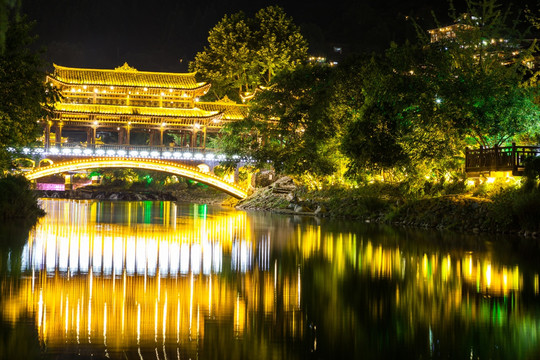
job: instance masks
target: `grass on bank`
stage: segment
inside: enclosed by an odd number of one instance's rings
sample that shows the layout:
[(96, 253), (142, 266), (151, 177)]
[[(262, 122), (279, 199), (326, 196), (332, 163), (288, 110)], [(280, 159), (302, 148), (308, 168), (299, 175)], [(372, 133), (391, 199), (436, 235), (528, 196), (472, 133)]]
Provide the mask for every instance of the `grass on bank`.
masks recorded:
[(298, 196), (307, 201), (323, 204), (331, 216), (365, 219), (394, 223), (450, 229), (509, 232), (516, 231), (540, 232), (540, 159), (529, 162), (524, 177), (513, 179), (501, 178), (492, 183), (484, 183), (473, 186), (467, 184), (465, 178), (445, 183), (426, 183), (421, 192), (412, 194), (407, 192), (404, 185), (377, 182), (353, 188), (344, 186), (332, 186), (319, 189), (309, 190), (302, 185), (297, 192)]

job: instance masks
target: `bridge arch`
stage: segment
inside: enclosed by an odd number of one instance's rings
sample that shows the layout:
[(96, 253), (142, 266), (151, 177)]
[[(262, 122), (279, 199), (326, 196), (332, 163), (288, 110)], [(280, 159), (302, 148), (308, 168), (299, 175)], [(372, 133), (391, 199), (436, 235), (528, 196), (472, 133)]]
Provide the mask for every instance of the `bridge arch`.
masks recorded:
[(89, 158), (58, 162), (46, 167), (37, 168), (24, 175), (30, 180), (35, 180), (42, 177), (69, 171), (84, 170), (92, 168), (134, 168), (158, 171), (164, 172), (194, 180), (203, 183), (221, 190), (230, 195), (240, 199), (246, 198), (247, 194), (246, 190), (222, 179), (212, 174), (201, 172), (198, 168), (187, 166), (173, 162), (153, 159), (141, 158)]

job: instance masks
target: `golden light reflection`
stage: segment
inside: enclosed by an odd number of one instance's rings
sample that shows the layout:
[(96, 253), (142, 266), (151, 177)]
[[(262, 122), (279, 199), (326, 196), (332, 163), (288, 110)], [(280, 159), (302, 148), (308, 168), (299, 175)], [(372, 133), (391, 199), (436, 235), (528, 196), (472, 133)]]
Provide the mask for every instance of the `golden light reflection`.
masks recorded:
[[(254, 255), (248, 221), (245, 213), (239, 212), (223, 217), (202, 218), (196, 215), (188, 226), (178, 226), (169, 219), (165, 222), (168, 226), (159, 226), (145, 223), (139, 224), (96, 224), (103, 211), (98, 211), (98, 203), (86, 202), (70, 202), (68, 207), (58, 209), (53, 202), (45, 202), (46, 210), (50, 215), (41, 221), (31, 235), (31, 239), (24, 249), (22, 262), (24, 271), (31, 269), (77, 273), (87, 273), (91, 271), (95, 274), (112, 275), (121, 275), (125, 269), (128, 276), (136, 274), (153, 276), (158, 273), (162, 276), (185, 274), (189, 271), (196, 273), (202, 272), (207, 275), (211, 272), (220, 272), (222, 267), (223, 252), (232, 252), (235, 266), (245, 271), (251, 267)], [(88, 208), (92, 221), (81, 217), (81, 209)], [(51, 221), (62, 212), (63, 223)], [(175, 207), (174, 203), (165, 203), (166, 208)], [(172, 209), (165, 209), (164, 214), (170, 214)], [(141, 202), (140, 207), (144, 209), (145, 204)], [(143, 212), (142, 221), (147, 216)]]
[[(6, 318), (13, 323), (24, 314), (35, 314), (40, 339), (45, 345), (53, 347), (68, 343), (83, 343), (102, 344), (107, 348), (138, 346), (147, 348), (158, 342), (178, 344), (193, 338), (204, 338), (205, 324), (210, 319), (233, 319), (234, 325), (229, 331), (240, 337), (250, 330), (248, 320), (251, 313), (262, 311), (271, 319), (275, 319), (276, 301), (288, 312), (298, 311), (300, 300), (300, 273), (291, 274), (290, 278), (282, 274), (278, 276), (277, 288), (273, 287), (274, 274), (267, 271), (269, 266), (270, 239), (266, 234), (259, 247), (253, 243), (249, 219), (244, 212), (229, 211), (215, 214), (207, 214), (206, 209), (193, 207), (189, 215), (177, 219), (147, 219), (147, 203), (123, 205), (114, 204), (116, 212), (132, 213), (133, 217), (129, 221), (109, 222), (112, 209), (94, 202), (74, 201), (65, 202), (50, 200), (43, 203), (49, 215), (43, 219), (33, 231), (23, 251), (21, 264), (24, 272), (35, 276), (22, 277), (19, 289), (0, 299), (0, 305)], [(239, 290), (235, 278), (219, 276), (223, 269), (224, 258), (230, 259), (230, 271), (237, 273), (242, 285)], [(160, 208), (151, 209), (168, 215), (176, 213), (173, 203), (162, 203)], [(301, 336), (302, 329), (297, 327), (295, 337)]]
[[(305, 325), (304, 302), (320, 295), (328, 309), (343, 308), (343, 292), (358, 290), (343, 286), (350, 279), (361, 285), (363, 280), (383, 284), (384, 297), (366, 296), (364, 309), (347, 309), (347, 319), (364, 310), (375, 321), (397, 312), (411, 319), (409, 326), (420, 323), (432, 326), (455, 321), (456, 315), (466, 322), (476, 321), (503, 324), (511, 322), (521, 310), (519, 300), (524, 286), (539, 291), (539, 275), (526, 276), (518, 266), (500, 263), (490, 252), (466, 252), (457, 249), (441, 251), (386, 239), (376, 240), (360, 233), (327, 231), (319, 224), (293, 224), (285, 241), (273, 242), (275, 233), (267, 229), (261, 230), (246, 213), (234, 211), (209, 211), (203, 205), (177, 209), (173, 203), (102, 203), (78, 201), (44, 201), (49, 214), (32, 233), (22, 255), (21, 266), (24, 274), (16, 291), (11, 291), (0, 299), (0, 305), (7, 320), (15, 322), (24, 314), (34, 315), (40, 339), (47, 346), (60, 346), (67, 343), (98, 344), (107, 348), (137, 347), (140, 355), (150, 348), (153, 353), (172, 344), (178, 348), (211, 336), (217, 323), (232, 336), (242, 339), (259, 331), (259, 318), (279, 334), (303, 340)], [(343, 326), (343, 318), (336, 317), (336, 327)]]
[(432, 291), (443, 283), (449, 283), (458, 282), (462, 288), (470, 286), (480, 293), (496, 296), (507, 295), (511, 292), (519, 292), (523, 286), (523, 277), (518, 266), (510, 266), (494, 263), (491, 259), (489, 253), (475, 254), (470, 253), (450, 255), (452, 254), (427, 253), (407, 255), (395, 244), (385, 246), (369, 240), (357, 239), (354, 233), (343, 234), (325, 233), (321, 237), (320, 226), (307, 226), (304, 231), (297, 229), (296, 234), (298, 247), (306, 260), (315, 254), (322, 253), (333, 265), (336, 272), (340, 274), (355, 268), (361, 273), (367, 274), (373, 278), (404, 278), (407, 271), (415, 273), (419, 284), (420, 280)]

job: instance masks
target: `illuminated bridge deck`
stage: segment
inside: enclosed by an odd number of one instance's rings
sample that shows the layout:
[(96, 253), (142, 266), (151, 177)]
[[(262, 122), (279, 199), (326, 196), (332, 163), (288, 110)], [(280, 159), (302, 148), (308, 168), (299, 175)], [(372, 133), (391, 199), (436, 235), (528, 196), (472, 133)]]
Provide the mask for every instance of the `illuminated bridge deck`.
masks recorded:
[[(225, 155), (212, 150), (199, 148), (174, 147), (119, 145), (99, 145), (84, 147), (77, 144), (64, 144), (60, 147), (51, 147), (47, 148), (43, 147), (24, 148), (22, 151), (24, 155), (30, 156), (49, 157), (78, 158), (107, 157), (141, 158), (171, 160), (174, 161), (184, 161), (217, 162), (227, 160)], [(232, 159), (248, 160), (242, 159), (238, 156), (233, 156)]]

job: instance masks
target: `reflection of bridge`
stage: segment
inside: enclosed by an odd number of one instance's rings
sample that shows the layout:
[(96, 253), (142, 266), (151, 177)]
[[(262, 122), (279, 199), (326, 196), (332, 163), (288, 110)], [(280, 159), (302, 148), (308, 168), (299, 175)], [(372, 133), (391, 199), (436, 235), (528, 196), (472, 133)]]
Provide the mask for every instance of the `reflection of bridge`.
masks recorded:
[[(270, 241), (266, 237), (259, 241), (252, 239), (249, 218), (245, 212), (207, 213), (205, 208), (190, 207), (190, 216), (181, 216), (181, 222), (176, 223), (179, 210), (174, 203), (153, 204), (143, 203), (103, 203), (46, 200), (44, 204), (48, 214), (36, 227), (24, 249), (19, 263), (25, 275), (17, 288), (0, 298), (0, 307), (3, 316), (14, 323), (27, 313), (34, 317), (41, 342), (49, 348), (60, 346), (67, 352), (79, 352), (84, 357), (101, 352), (116, 358), (121, 351), (140, 351), (125, 358), (155, 358), (159, 350), (159, 358), (194, 358), (205, 345), (202, 340), (219, 325), (226, 336), (240, 338), (254, 332), (252, 320), (260, 312), (273, 332), (285, 331), (295, 338), (302, 338), (304, 314), (300, 311), (300, 273), (287, 274), (270, 265)], [(113, 214), (120, 217), (118, 223), (110, 221)], [(283, 318), (278, 315), (283, 310), (286, 314)]]
[[(204, 214), (196, 214), (190, 221), (189, 226), (176, 224), (177, 206), (173, 203), (164, 203), (159, 207), (148, 207), (142, 203), (126, 203), (122, 206), (106, 207), (93, 202), (65, 202), (61, 208), (56, 208), (56, 201), (44, 201), (43, 205), (49, 216), (40, 222), (34, 231), (31, 240), (25, 248), (22, 258), (23, 270), (45, 270), (50, 273), (61, 272), (80, 273), (84, 274), (92, 272), (96, 275), (120, 275), (125, 271), (128, 276), (139, 275), (173, 277), (191, 272), (205, 275), (222, 272), (223, 252), (231, 254), (231, 267), (235, 270), (249, 270), (253, 262), (253, 248), (247, 215), (242, 212), (208, 218)], [(127, 220), (128, 224), (111, 224), (101, 225), (93, 222), (112, 211)], [(260, 267), (269, 268), (267, 252), (270, 250), (265, 247), (256, 260)], [(163, 224), (149, 224), (152, 214), (159, 210), (163, 215)], [(50, 218), (64, 216), (64, 223), (51, 222)], [(141, 224), (133, 221), (140, 217)]]
[(248, 196), (246, 190), (199, 168), (184, 165), (176, 162), (145, 158), (117, 157), (83, 158), (77, 158), (70, 160), (61, 161), (45, 167), (35, 168), (24, 175), (30, 180), (34, 180), (43, 177), (61, 173), (80, 170), (85, 170), (93, 168), (132, 168), (159, 171), (187, 178), (203, 183), (221, 190), (237, 198), (242, 199)]

